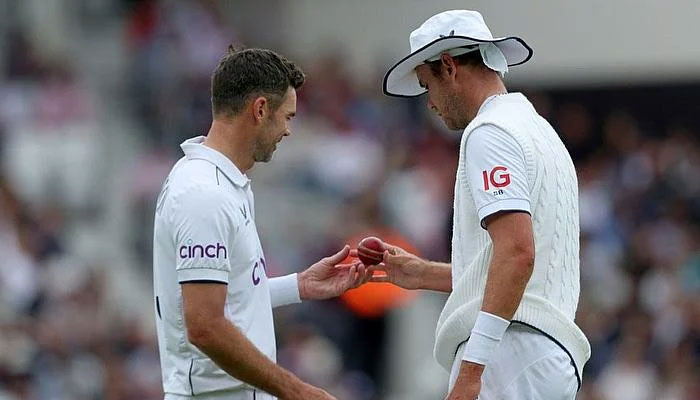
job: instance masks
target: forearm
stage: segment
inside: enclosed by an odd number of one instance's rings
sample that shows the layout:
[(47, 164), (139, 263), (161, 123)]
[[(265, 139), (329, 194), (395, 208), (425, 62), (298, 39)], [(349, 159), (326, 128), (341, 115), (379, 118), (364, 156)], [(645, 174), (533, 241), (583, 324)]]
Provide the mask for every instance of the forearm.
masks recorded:
[(463, 360), (460, 370), (460, 377), (465, 382), (473, 382), (476, 377), (480, 377), (491, 354), (496, 349), (512, 318), (519, 305), (532, 271), (532, 264), (527, 257), (520, 257), (514, 254), (494, 254), (489, 269), (481, 312), (472, 331), (463, 356)]
[(483, 301), (481, 310), (500, 317), (507, 320), (511, 320), (521, 301), (525, 289), (533, 271), (533, 259), (526, 255), (524, 256), (516, 252), (494, 252), (489, 268)]
[(431, 290), (449, 293), (452, 291), (452, 269), (451, 264), (431, 261), (426, 261), (426, 263), (422, 277), (421, 284), (421, 289)]
[(195, 345), (225, 371), (232, 376), (240, 380), (282, 399), (294, 398), (294, 394), (304, 383), (290, 372), (279, 366), (258, 350), (238, 328), (222, 317), (211, 325), (205, 338), (199, 339)]

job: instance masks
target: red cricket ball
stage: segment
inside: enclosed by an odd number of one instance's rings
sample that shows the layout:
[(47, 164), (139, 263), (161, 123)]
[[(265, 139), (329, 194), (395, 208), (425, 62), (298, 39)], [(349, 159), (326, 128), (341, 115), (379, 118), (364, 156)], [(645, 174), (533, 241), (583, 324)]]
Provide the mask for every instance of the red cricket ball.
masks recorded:
[(358, 256), (360, 260), (364, 265), (368, 266), (375, 265), (382, 262), (385, 249), (383, 242), (379, 239), (375, 237), (367, 237), (360, 241), (358, 245)]

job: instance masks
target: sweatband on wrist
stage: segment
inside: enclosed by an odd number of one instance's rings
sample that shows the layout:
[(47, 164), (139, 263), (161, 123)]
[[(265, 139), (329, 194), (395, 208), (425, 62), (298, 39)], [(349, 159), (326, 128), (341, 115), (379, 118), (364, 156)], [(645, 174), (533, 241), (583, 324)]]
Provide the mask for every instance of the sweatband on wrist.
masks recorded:
[(480, 310), (470, 336), (465, 346), (465, 350), (462, 359), (464, 361), (468, 361), (482, 365), (486, 365), (499, 344), (506, 330), (510, 324), (510, 321)]
[(290, 304), (301, 303), (300, 297), (297, 273), (269, 279), (269, 286), (271, 302), (273, 308)]

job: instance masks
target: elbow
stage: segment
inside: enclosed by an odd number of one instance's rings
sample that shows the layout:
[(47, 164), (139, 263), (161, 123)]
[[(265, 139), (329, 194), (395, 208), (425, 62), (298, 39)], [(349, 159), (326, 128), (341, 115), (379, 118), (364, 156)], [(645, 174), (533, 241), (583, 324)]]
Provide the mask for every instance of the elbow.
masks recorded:
[(196, 320), (191, 322), (187, 319), (187, 329), (186, 329), (188, 341), (197, 348), (203, 351), (211, 344), (214, 338), (214, 330), (212, 327), (213, 324), (209, 321)]
[(516, 249), (513, 256), (517, 269), (522, 272), (528, 281), (534, 269), (535, 257), (535, 251), (533, 246), (523, 246)]
[(498, 251), (493, 255), (499, 254), (501, 259), (505, 265), (509, 265), (512, 272), (520, 276), (527, 281), (531, 276), (534, 269), (535, 257), (535, 252), (534, 245), (524, 244), (514, 244)]

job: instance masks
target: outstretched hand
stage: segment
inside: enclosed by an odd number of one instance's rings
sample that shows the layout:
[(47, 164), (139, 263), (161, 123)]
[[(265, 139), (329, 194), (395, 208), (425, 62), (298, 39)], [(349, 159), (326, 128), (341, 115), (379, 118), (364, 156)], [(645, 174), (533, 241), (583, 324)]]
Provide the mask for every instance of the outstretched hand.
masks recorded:
[(298, 275), (300, 295), (302, 300), (311, 299), (321, 300), (339, 296), (346, 291), (357, 287), (368, 281), (372, 275), (373, 267), (366, 267), (359, 261), (343, 264), (339, 264), (350, 255), (350, 247), (346, 244), (342, 250), (331, 256), (322, 259)]
[(384, 275), (374, 275), (368, 280), (371, 282), (389, 282), (406, 289), (420, 289), (423, 285), (423, 276), (427, 262), (415, 255), (410, 253), (399, 247), (384, 242), (386, 249), (383, 255), (383, 261), (372, 269), (384, 272)]

